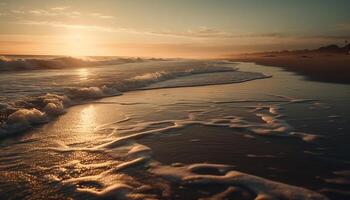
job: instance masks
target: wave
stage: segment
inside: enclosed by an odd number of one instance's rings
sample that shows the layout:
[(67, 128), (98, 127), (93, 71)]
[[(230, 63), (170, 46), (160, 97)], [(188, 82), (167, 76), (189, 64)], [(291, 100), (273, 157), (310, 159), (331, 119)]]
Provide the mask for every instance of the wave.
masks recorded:
[[(189, 67), (165, 69), (161, 71), (140, 74), (120, 80), (114, 81), (112, 79), (108, 85), (81, 87), (71, 87), (63, 89), (59, 92), (50, 92), (42, 95), (34, 96), (26, 96), (14, 101), (12, 101), (5, 103), (0, 103), (0, 137), (5, 137), (18, 132), (28, 129), (34, 125), (47, 122), (59, 115), (64, 113), (66, 108), (78, 104), (86, 102), (93, 99), (112, 96), (120, 95), (124, 92), (145, 88), (149, 85), (163, 81), (188, 76), (202, 74), (209, 74), (208, 79), (214, 73), (234, 72), (238, 69), (232, 67), (213, 65), (202, 65)], [(257, 75), (261, 78), (266, 77), (261, 74), (251, 73), (252, 76), (250, 80), (255, 79)], [(206, 83), (207, 85), (216, 83), (210, 82), (212, 83)], [(245, 79), (242, 81), (246, 81), (250, 79)], [(198, 85), (198, 83), (193, 83), (194, 85)], [(167, 84), (162, 87), (166, 88)], [(232, 74), (228, 74), (228, 76), (232, 76)], [(226, 83), (231, 83), (231, 80)]]
[[(92, 58), (87, 57), (87, 58), (62, 57), (52, 58), (13, 58), (4, 56), (0, 56), (0, 71), (11, 71), (32, 70), (55, 69), (74, 68), (94, 66), (107, 65), (115, 65), (127, 63), (142, 62), (147, 59), (137, 58), (105, 58), (101, 60), (100, 59)], [(156, 60), (154, 59), (148, 59), (151, 60)]]

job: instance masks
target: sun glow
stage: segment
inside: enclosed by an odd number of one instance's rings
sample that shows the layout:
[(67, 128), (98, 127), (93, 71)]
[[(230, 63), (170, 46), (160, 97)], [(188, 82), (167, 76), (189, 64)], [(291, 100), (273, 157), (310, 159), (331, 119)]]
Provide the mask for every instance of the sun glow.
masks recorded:
[(93, 132), (94, 127), (95, 129), (96, 123), (96, 111), (94, 106), (92, 105), (91, 105), (81, 110), (80, 115), (80, 120), (78, 125), (79, 129), (82, 133), (89, 133)]
[(73, 56), (82, 56), (93, 55), (97, 52), (95, 52), (95, 47), (93, 39), (89, 35), (84, 32), (80, 30), (76, 30), (67, 34), (66, 38), (64, 42), (66, 43), (63, 48), (65, 49), (65, 53), (68, 55)]
[(77, 69), (77, 73), (81, 81), (87, 80), (89, 75), (90, 74), (88, 69), (84, 68), (79, 68), (81, 69)]

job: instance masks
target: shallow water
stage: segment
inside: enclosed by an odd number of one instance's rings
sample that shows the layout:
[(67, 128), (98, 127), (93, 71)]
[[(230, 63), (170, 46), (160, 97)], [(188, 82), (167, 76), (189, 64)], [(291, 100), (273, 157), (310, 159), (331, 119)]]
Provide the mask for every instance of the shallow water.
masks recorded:
[[(121, 198), (136, 199), (191, 199), (206, 198), (223, 199), (227, 198), (252, 199), (327, 199), (345, 199), (349, 198), (350, 177), (349, 130), (350, 111), (348, 105), (350, 98), (350, 87), (346, 85), (314, 82), (305, 80), (301, 77), (277, 68), (260, 66), (248, 63), (242, 63), (237, 66), (240, 70), (265, 73), (273, 76), (270, 78), (234, 84), (174, 88), (127, 92), (120, 96), (101, 99), (69, 108), (66, 114), (60, 116), (53, 121), (16, 136), (1, 141), (0, 160), (0, 199), (69, 199)], [(165, 83), (159, 82), (147, 87), (158, 87)], [(166, 84), (177, 84), (175, 80)]]
[[(117, 65), (113, 64), (98, 66), (89, 65), (84, 68), (79, 68), (75, 67), (69, 68), (37, 70), (39, 69), (7, 71), (0, 73), (0, 137), (8, 136), (28, 128), (33, 125), (49, 121), (56, 116), (65, 112), (65, 109), (72, 105), (80, 104), (95, 99), (103, 97), (119, 95), (126, 91), (130, 91), (142, 88), (151, 84), (171, 79), (180, 78), (191, 75), (193, 81), (180, 80), (174, 85), (167, 84), (157, 87), (170, 87), (227, 83), (241, 82), (261, 78), (265, 78), (265, 76), (259, 73), (238, 72), (234, 67), (234, 63), (218, 61), (192, 60), (163, 60), (159, 61), (147, 60), (136, 63), (120, 63)], [(211, 79), (205, 78), (212, 73), (216, 73), (211, 77), (220, 77), (220, 79)], [(39, 60), (42, 62), (49, 62), (46, 60)]]

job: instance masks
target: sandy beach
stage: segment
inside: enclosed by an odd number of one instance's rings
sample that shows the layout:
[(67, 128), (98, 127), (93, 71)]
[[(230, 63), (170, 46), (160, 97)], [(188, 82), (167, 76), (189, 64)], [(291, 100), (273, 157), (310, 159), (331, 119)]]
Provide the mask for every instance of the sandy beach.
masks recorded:
[(281, 67), (289, 71), (297, 73), (304, 76), (308, 79), (318, 81), (330, 82), (337, 83), (350, 83), (350, 55), (330, 53), (317, 53), (313, 52), (305, 53), (282, 53), (278, 52), (274, 53), (259, 53), (253, 54), (239, 55), (233, 56), (228, 58), (229, 60), (234, 61), (254, 62), (258, 64), (269, 66)]

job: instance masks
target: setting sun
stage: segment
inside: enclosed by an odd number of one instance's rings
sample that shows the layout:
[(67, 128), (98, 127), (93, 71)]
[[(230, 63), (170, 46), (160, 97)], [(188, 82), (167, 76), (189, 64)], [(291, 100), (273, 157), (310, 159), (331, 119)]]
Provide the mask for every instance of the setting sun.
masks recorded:
[(61, 51), (67, 53), (64, 55), (77, 56), (96, 55), (94, 43), (89, 35), (83, 31), (77, 30), (73, 30), (66, 33), (65, 37), (65, 41), (62, 41), (63, 44), (66, 44)]

